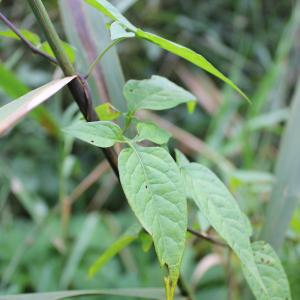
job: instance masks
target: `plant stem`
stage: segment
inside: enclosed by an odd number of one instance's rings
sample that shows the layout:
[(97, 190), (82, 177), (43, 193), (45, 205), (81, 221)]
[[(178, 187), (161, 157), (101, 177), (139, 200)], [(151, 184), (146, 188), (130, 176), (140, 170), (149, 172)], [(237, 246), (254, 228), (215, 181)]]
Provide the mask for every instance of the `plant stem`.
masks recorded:
[(224, 243), (220, 242), (222, 241), (215, 240), (215, 239), (211, 237), (198, 232), (190, 228), (188, 228), (187, 231), (192, 234), (201, 239), (207, 240), (208, 241), (219, 246), (226, 247), (228, 247), (228, 245)]
[(125, 39), (126, 38), (122, 38), (118, 39), (109, 44), (97, 57), (92, 63), (89, 68), (86, 77), (85, 75), (86, 80), (91, 74), (94, 69), (104, 56), (111, 48), (119, 43)]
[[(76, 71), (65, 53), (61, 43), (61, 41), (55, 29), (41, 0), (27, 0), (40, 25), (53, 52), (57, 60), (59, 65), (66, 76), (78, 75)], [(97, 121), (98, 117), (94, 109), (89, 90), (88, 85), (85, 79), (80, 76), (78, 76), (68, 85), (73, 97), (82, 113), (87, 121)], [(113, 148), (109, 148), (105, 149), (102, 149), (105, 155), (117, 177), (118, 175), (117, 160), (117, 156)]]
[(28, 0), (30, 6), (41, 28), (42, 28), (46, 38), (63, 72), (67, 76), (71, 76), (77, 74), (74, 68), (66, 55), (62, 46), (61, 41), (47, 12), (46, 9), (41, 0)]
[(55, 64), (57, 64), (57, 60), (37, 48), (29, 41), (25, 38), (13, 23), (0, 12), (0, 19), (5, 23), (7, 27), (11, 29), (20, 39), (34, 54), (37, 54), (45, 58)]

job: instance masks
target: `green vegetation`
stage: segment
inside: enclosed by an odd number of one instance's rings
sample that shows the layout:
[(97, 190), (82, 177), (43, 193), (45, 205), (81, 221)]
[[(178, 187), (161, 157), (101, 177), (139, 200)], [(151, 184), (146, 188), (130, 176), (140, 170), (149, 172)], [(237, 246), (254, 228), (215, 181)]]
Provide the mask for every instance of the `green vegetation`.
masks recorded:
[(0, 49), (3, 53), (3, 60), (0, 64), (0, 156), (0, 300), (25, 299), (61, 299), (77, 297), (88, 300), (92, 295), (104, 299), (118, 298), (127, 299), (256, 299), (261, 300), (300, 299), (299, 254), (300, 229), (299, 218), (300, 179), (298, 123), (299, 109), (299, 70), (294, 62), (299, 60), (297, 33), (300, 28), (300, 3), (280, 3), (217, 0), (206, 3), (191, 0), (172, 2), (152, 1), (60, 0), (57, 5), (51, 1), (29, 0), (17, 4), (1, 3)]

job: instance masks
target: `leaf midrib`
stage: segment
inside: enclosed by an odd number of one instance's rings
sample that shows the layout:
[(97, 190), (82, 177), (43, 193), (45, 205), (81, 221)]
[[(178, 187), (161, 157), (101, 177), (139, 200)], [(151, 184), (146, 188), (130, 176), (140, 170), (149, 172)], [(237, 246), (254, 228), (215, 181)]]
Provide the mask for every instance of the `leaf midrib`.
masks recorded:
[[(143, 162), (142, 158), (139, 154), (133, 143), (128, 142), (128, 143), (138, 158), (142, 167), (143, 172), (144, 174), (145, 180), (147, 187), (146, 189), (150, 191), (151, 197), (151, 203), (153, 202), (155, 194), (154, 193), (151, 188), (150, 182), (148, 177), (147, 174), (146, 169)], [(154, 219), (155, 217), (158, 221), (159, 227), (161, 232), (162, 225), (161, 227), (160, 217), (158, 215), (154, 214)], [(170, 267), (165, 261), (162, 261), (162, 264), (166, 264), (165, 263)], [(162, 260), (164, 257), (163, 255)], [(153, 206), (152, 209), (154, 209)], [(153, 232), (150, 233), (153, 234)], [(152, 227), (151, 230), (152, 232)]]

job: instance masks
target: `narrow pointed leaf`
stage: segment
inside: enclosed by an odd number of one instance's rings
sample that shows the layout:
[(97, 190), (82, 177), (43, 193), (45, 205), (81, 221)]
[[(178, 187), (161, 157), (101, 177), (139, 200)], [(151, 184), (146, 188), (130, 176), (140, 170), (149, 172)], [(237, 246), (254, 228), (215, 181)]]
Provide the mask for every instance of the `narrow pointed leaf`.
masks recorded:
[(93, 277), (100, 269), (116, 255), (122, 250), (138, 238), (141, 230), (141, 226), (139, 224), (135, 224), (131, 227), (116, 241), (102, 254), (99, 257), (91, 266), (89, 269), (88, 273), (89, 277)]
[(138, 135), (133, 139), (137, 142), (140, 142), (146, 140), (152, 141), (154, 143), (160, 145), (167, 144), (170, 138), (171, 138), (171, 134), (169, 133), (165, 130), (159, 127), (155, 124), (150, 122), (138, 122), (137, 127)]
[[(287, 277), (279, 259), (275, 252), (270, 245), (263, 241), (253, 242), (252, 247), (256, 264), (260, 275), (264, 284), (265, 284), (270, 300), (291, 300), (290, 288)], [(249, 273), (247, 269), (243, 267), (244, 274), (253, 292), (257, 299), (261, 299), (261, 294), (259, 286), (257, 286), (257, 281)]]
[(152, 236), (156, 251), (161, 265), (167, 265), (169, 272), (169, 276), (175, 288), (178, 277), (181, 261), (184, 249), (187, 223), (187, 214), (186, 199), (184, 193), (183, 186), (178, 167), (168, 152), (162, 148), (156, 147), (150, 147), (146, 148), (135, 145), (130, 148), (123, 149), (119, 157), (119, 167), (121, 184), (131, 207), (142, 225), (148, 233)]
[(270, 201), (268, 204), (266, 217), (262, 232), (262, 238), (269, 242), (275, 249), (279, 251), (283, 244), (287, 234), (293, 213), (299, 204), (300, 196), (300, 162), (299, 158), (300, 140), (298, 131), (300, 126), (300, 76), (296, 85), (297, 87), (292, 98), (291, 111), (287, 125), (281, 140), (280, 148), (276, 163), (274, 184), (272, 190)]
[(167, 79), (161, 76), (153, 75), (150, 79), (142, 80), (129, 80), (124, 87), (124, 95), (127, 101), (129, 110), (132, 112), (136, 111), (140, 109), (161, 110), (169, 109), (174, 107), (180, 104), (185, 103), (196, 100), (195, 96)]
[(125, 26), (129, 29), (134, 32), (138, 29), (126, 19), (114, 6), (107, 1), (105, 0), (85, 0), (85, 2), (99, 10), (105, 15), (111, 19), (119, 22)]
[(113, 22), (110, 27), (110, 31), (111, 39), (112, 41), (120, 39), (129, 38), (135, 37), (135, 34), (132, 32), (128, 32), (121, 23), (116, 21), (117, 22)]
[[(0, 61), (0, 88), (8, 98), (12, 99), (20, 97), (31, 91), (21, 80), (20, 82), (19, 78), (14, 74), (14, 72), (10, 70)], [(40, 123), (42, 127), (46, 129), (47, 131), (54, 136), (59, 136), (60, 129), (55, 119), (49, 111), (42, 105), (41, 105), (34, 110), (33, 110), (31, 114), (36, 121)]]
[(207, 168), (197, 163), (191, 163), (182, 167), (182, 172), (185, 179), (185, 185), (189, 195), (199, 208), (208, 221), (220, 235), (229, 245), (240, 259), (243, 266), (256, 282), (256, 286), (259, 287), (261, 297), (260, 300), (265, 299), (269, 299), (266, 289), (258, 271), (254, 258), (250, 242), (250, 237), (252, 233), (252, 229), (246, 216), (242, 213), (235, 200), (224, 184), (220, 181), (216, 175)]
[(121, 128), (113, 122), (105, 121), (97, 121), (95, 122), (78, 122), (64, 129), (63, 131), (71, 135), (76, 138), (93, 145), (103, 148), (110, 147), (119, 142), (123, 142), (124, 139)]
[(146, 32), (140, 29), (136, 30), (136, 36), (143, 39), (147, 40), (172, 53), (178, 56), (183, 58), (201, 68), (211, 74), (217, 77), (229, 85), (237, 91), (246, 99), (249, 101), (248, 97), (227, 77), (223, 74), (216, 68), (205, 58), (201, 55), (190, 49), (179, 44), (173, 42), (154, 34)]
[(6, 131), (11, 128), (22, 118), (36, 107), (45, 101), (61, 89), (76, 77), (72, 76), (61, 79), (53, 81), (41, 87), (36, 89), (13, 101), (7, 104), (0, 108), (0, 135)]
[(250, 101), (243, 91), (242, 91), (227, 77), (222, 73), (215, 67), (205, 58), (201, 55), (190, 49), (181, 45), (168, 40), (159, 36), (142, 30), (138, 28), (131, 23), (111, 4), (105, 0), (84, 0), (89, 4), (99, 10), (108, 17), (115, 21), (119, 21), (123, 25), (135, 33), (137, 37), (147, 40), (172, 53), (192, 63), (220, 79), (236, 90), (238, 92), (246, 99)]

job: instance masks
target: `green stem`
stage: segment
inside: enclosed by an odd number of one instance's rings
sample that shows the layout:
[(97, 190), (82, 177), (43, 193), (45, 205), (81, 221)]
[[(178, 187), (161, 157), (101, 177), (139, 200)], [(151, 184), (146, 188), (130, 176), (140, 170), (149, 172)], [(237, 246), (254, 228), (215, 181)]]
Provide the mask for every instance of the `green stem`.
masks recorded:
[(90, 66), (88, 70), (87, 74), (85, 78), (88, 78), (91, 74), (94, 69), (98, 64), (104, 56), (112, 47), (116, 45), (120, 42), (126, 39), (127, 38), (121, 38), (114, 41), (113, 41), (101, 52)]
[[(49, 17), (46, 9), (43, 4), (42, 0), (27, 0), (41, 27), (45, 34), (47, 40), (56, 58), (58, 63), (62, 70), (65, 76), (77, 75), (76, 71), (65, 53), (60, 39)], [(98, 117), (94, 109), (87, 82), (84, 78), (78, 76), (68, 84), (70, 90), (74, 99), (79, 107), (80, 110), (88, 122), (93, 121), (99, 121)], [(106, 149), (102, 149), (113, 170), (118, 178), (117, 155), (112, 147)]]
[(63, 71), (66, 76), (71, 76), (76, 74), (75, 70), (64, 51), (61, 41), (51, 21), (44, 5), (41, 0), (27, 0), (33, 12), (34, 13), (39, 24), (43, 30), (47, 40), (59, 64)]
[(134, 113), (130, 112), (128, 112), (125, 117), (125, 125), (123, 130), (123, 134), (127, 131), (131, 124), (134, 117)]

